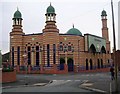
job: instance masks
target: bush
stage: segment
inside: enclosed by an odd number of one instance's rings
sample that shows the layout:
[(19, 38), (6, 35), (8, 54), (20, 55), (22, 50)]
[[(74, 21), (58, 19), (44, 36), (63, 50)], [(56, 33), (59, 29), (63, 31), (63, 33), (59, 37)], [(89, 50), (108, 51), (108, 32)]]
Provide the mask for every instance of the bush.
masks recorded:
[(3, 64), (2, 71), (3, 72), (10, 72), (14, 71), (14, 68), (8, 63), (3, 63), (2, 66)]
[(15, 70), (12, 68), (4, 68), (3, 67), (2, 72), (13, 72)]

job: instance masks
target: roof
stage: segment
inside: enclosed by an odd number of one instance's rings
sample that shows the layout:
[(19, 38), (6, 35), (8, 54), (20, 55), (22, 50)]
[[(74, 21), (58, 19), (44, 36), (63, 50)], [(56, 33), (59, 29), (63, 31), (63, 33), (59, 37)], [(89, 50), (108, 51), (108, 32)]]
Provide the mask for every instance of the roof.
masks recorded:
[(48, 14), (55, 13), (55, 9), (54, 8), (51, 4), (50, 2), (50, 6), (47, 8), (47, 12)]
[(69, 29), (67, 32), (67, 34), (76, 35), (82, 35), (82, 34), (78, 29), (74, 28), (74, 26), (73, 24), (73, 28)]
[(14, 14), (14, 18), (22, 18), (22, 14), (21, 13), (18, 9), (17, 7), (17, 10)]
[(101, 16), (107, 16), (106, 11), (104, 9), (101, 14)]

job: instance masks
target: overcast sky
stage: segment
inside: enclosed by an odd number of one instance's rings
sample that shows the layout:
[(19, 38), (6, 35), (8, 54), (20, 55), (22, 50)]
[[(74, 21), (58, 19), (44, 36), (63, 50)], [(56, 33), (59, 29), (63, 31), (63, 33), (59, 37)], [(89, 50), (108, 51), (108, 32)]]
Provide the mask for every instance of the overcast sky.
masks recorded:
[[(13, 21), (12, 20), (14, 13), (17, 9), (18, 6), (20, 12), (22, 13), (23, 23), (23, 31), (27, 34), (38, 33), (42, 33), (42, 29), (44, 28), (45, 24), (45, 15), (47, 7), (50, 5), (50, 1), (55, 10), (56, 14), (56, 18), (57, 24), (56, 22), (57, 27), (60, 31), (58, 32), (63, 33), (65, 33), (70, 29), (72, 28), (72, 24), (74, 24), (75, 28), (79, 29), (83, 35), (87, 33), (99, 36), (102, 36), (102, 32), (101, 30), (102, 26), (101, 17), (101, 13), (103, 9), (106, 10), (107, 14), (109, 32), (109, 36), (111, 43), (111, 48), (113, 47), (112, 38), (112, 21), (111, 16), (112, 18), (111, 11), (111, 4), (110, 0), (67, 0), (42, 0), (27, 0), (23, 1), (19, 0), (4, 0), (0, 1), (0, 26), (2, 26), (2, 28), (0, 28), (0, 39), (1, 37), (0, 44), (0, 49), (2, 49), (2, 54), (3, 54), (9, 51), (9, 33), (11, 32), (12, 28)], [(118, 1), (120, 0), (113, 0), (114, 2), (115, 21), (116, 37), (117, 37), (118, 33)], [(119, 40), (118, 39), (118, 38), (115, 39)], [(118, 44), (118, 42), (115, 43)]]

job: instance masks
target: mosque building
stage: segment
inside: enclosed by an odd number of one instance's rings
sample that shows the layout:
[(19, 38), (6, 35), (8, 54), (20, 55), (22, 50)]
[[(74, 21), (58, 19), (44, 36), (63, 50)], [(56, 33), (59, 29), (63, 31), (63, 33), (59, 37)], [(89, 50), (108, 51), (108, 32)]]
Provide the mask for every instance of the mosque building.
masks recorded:
[(13, 27), (11, 32), (10, 33), (10, 61), (12, 66), (16, 67), (18, 72), (20, 72), (26, 66), (28, 67), (28, 71), (31, 72), (35, 70), (39, 71), (39, 73), (62, 73), (75, 72), (79, 72), (82, 70), (93, 70), (100, 69), (108, 67), (110, 62), (109, 61), (111, 58), (110, 46), (109, 35), (107, 24), (107, 14), (105, 10), (102, 11), (101, 16), (102, 25), (102, 29), (101, 34), (102, 32), (102, 37), (90, 34), (84, 34), (84, 35), (76, 28), (74, 26), (70, 29), (64, 34), (58, 33), (60, 32), (56, 25), (56, 17), (55, 8), (50, 4), (46, 11), (45, 18), (46, 16), (46, 24), (44, 28), (41, 33), (25, 34), (24, 30), (22, 28), (22, 22), (23, 20), (21, 12), (17, 9), (18, 10), (14, 13), (13, 22)]

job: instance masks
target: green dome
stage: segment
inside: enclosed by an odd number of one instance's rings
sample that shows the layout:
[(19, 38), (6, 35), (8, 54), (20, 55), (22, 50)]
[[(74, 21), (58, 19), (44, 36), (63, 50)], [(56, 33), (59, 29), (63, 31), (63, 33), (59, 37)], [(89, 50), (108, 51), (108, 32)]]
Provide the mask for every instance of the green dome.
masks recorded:
[(17, 9), (17, 10), (14, 14), (14, 18), (22, 18), (22, 16), (21, 12)]
[(107, 16), (106, 11), (104, 9), (101, 14), (101, 16)]
[(67, 34), (76, 35), (82, 35), (82, 34), (78, 29), (74, 28), (74, 25), (72, 29), (71, 27), (71, 29), (67, 31)]
[(53, 6), (51, 6), (51, 3), (50, 5), (47, 9), (47, 13), (55, 13), (55, 10)]

